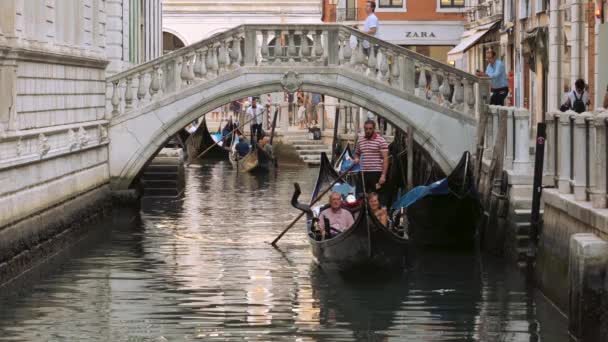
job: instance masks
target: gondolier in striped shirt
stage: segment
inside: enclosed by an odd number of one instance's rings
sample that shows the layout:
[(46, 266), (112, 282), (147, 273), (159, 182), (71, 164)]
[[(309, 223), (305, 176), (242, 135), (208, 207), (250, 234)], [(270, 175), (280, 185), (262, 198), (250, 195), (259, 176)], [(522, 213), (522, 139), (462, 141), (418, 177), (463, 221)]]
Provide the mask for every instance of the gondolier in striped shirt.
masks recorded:
[[(364, 124), (364, 136), (359, 138), (356, 145), (354, 163), (361, 163), (362, 179), (364, 180), (366, 192), (377, 192), (380, 196), (380, 203), (383, 199), (382, 185), (386, 182), (386, 177), (389, 165), (388, 152), (388, 145), (384, 138), (379, 135), (375, 130), (376, 126), (375, 121), (368, 119)], [(357, 189), (358, 192), (362, 192), (364, 189)]]

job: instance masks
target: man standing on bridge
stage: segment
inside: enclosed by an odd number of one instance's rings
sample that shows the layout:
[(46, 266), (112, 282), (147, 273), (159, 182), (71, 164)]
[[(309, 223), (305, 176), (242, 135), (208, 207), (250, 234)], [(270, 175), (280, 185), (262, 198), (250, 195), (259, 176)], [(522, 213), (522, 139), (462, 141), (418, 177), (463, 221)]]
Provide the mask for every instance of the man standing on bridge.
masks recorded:
[(486, 51), (486, 60), (488, 64), (486, 70), (485, 74), (480, 71), (476, 72), (478, 76), (485, 76), (491, 78), (491, 93), (490, 104), (504, 106), (504, 102), (509, 92), (507, 77), (504, 63), (496, 58), (496, 51), (490, 49)]
[[(364, 124), (364, 136), (359, 138), (356, 145), (354, 160), (355, 164), (361, 162), (361, 174), (366, 192), (376, 192), (380, 195), (382, 203), (383, 196), (382, 187), (386, 180), (389, 165), (388, 152), (388, 145), (384, 138), (379, 135), (375, 130), (376, 126), (375, 121), (368, 119)], [(363, 189), (358, 189), (358, 191), (363, 191)]]

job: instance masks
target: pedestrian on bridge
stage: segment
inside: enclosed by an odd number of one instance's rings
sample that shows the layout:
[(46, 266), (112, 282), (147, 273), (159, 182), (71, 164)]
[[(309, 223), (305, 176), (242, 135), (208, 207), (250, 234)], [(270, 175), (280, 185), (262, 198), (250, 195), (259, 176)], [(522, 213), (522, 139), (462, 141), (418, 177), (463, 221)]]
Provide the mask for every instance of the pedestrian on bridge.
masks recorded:
[(491, 78), (491, 93), (490, 104), (495, 105), (504, 106), (504, 102), (509, 93), (506, 71), (504, 63), (496, 57), (496, 52), (492, 49), (486, 50), (486, 60), (488, 64), (484, 75), (481, 71), (476, 72), (478, 76), (485, 76)]
[[(365, 11), (367, 15), (364, 23), (364, 27), (362, 32), (375, 37), (378, 35), (379, 23), (377, 16), (375, 15), (376, 3), (373, 1), (366, 1)], [(363, 46), (365, 54), (369, 56), (370, 44), (368, 41), (363, 41)]]

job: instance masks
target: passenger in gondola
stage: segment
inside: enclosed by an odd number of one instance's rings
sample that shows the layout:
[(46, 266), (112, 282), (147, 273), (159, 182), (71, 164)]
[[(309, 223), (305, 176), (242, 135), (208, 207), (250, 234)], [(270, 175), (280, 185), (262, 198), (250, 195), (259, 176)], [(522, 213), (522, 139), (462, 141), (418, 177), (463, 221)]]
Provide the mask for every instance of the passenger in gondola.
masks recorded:
[(379, 222), (383, 224), (384, 226), (388, 227), (389, 223), (389, 217), (388, 213), (387, 208), (381, 205), (380, 203), (378, 194), (374, 192), (368, 194), (368, 204), (370, 212), (377, 218)]
[(249, 153), (250, 149), (250, 147), (248, 141), (241, 135), (243, 134), (239, 134), (238, 137), (238, 142), (235, 147), (236, 150), (239, 156), (239, 158), (242, 158)]
[(340, 193), (336, 192), (331, 192), (329, 200), (330, 207), (322, 211), (319, 216), (319, 226), (323, 239), (331, 238), (334, 234), (338, 234), (350, 228), (354, 223), (354, 219), (351, 213), (342, 207), (342, 198)]

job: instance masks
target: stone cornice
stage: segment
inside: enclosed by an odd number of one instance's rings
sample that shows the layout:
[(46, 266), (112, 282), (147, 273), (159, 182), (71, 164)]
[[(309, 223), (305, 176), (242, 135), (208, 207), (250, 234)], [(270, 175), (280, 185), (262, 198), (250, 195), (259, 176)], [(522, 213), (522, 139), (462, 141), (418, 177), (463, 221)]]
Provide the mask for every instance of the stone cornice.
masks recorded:
[(105, 69), (109, 61), (103, 58), (100, 58), (98, 54), (90, 53), (82, 49), (67, 47), (64, 49), (33, 48), (21, 46), (16, 46), (4, 45), (0, 47), (0, 64), (5, 64), (7, 60), (24, 61), (45, 63), (76, 66), (100, 69)]

